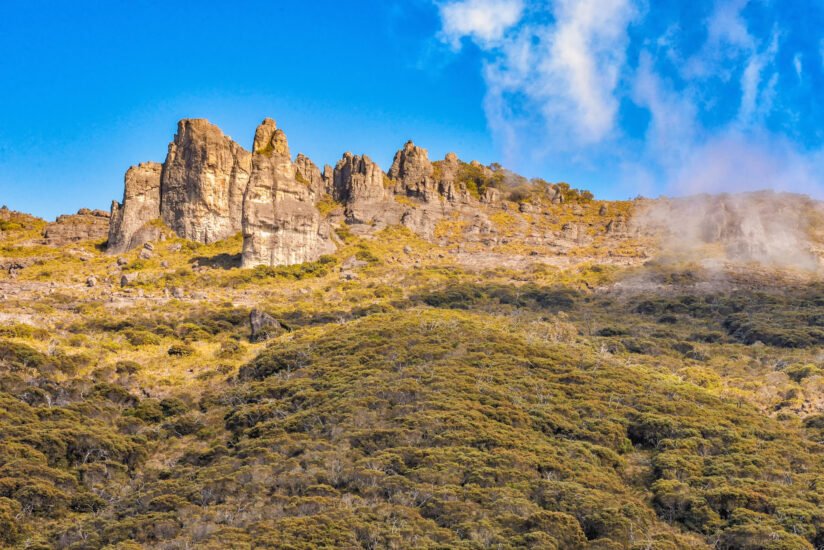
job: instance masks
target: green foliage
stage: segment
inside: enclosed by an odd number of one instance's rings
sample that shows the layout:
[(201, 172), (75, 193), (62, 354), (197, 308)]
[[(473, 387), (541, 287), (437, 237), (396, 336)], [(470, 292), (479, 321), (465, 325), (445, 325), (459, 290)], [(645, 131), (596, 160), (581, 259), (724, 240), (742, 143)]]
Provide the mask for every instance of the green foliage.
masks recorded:
[(170, 346), (166, 353), (170, 356), (175, 356), (184, 357), (192, 355), (195, 353), (195, 349), (191, 346), (184, 344), (175, 344)]

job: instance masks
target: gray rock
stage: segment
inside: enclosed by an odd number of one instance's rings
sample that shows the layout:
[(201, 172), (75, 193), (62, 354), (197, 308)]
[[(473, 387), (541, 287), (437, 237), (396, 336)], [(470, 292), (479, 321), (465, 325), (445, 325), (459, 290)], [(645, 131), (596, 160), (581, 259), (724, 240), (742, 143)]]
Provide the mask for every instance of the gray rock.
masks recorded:
[(178, 130), (171, 145), (163, 167), (161, 182), (161, 217), (164, 223), (180, 237), (199, 242), (210, 243), (232, 236), (241, 230), (242, 206), (244, 194), (248, 185), (251, 167), (251, 154), (227, 136), (216, 126), (203, 119), (183, 119), (178, 124)]
[(182, 288), (180, 287), (173, 287), (171, 290), (171, 294), (173, 298), (183, 298), (184, 296), (184, 292)]
[(55, 222), (47, 224), (43, 231), (44, 244), (51, 246), (62, 246), (73, 243), (94, 240), (100, 240), (106, 237), (109, 231), (109, 221), (108, 217), (97, 216), (88, 209), (83, 208), (73, 215), (60, 215)]
[(147, 226), (148, 222), (160, 218), (160, 182), (162, 166), (154, 162), (147, 162), (132, 167), (126, 172), (124, 189), (123, 204), (112, 201), (111, 212), (111, 219), (108, 235), (107, 254), (120, 254), (139, 246), (159, 233), (159, 228)]
[(368, 156), (357, 156), (347, 151), (337, 164), (333, 173), (333, 198), (337, 201), (345, 204), (346, 222), (360, 224), (370, 223), (375, 217), (383, 212), (382, 204), (389, 196), (384, 187), (385, 174), (376, 163), (372, 162)]
[(282, 334), (285, 330), (279, 321), (272, 316), (254, 307), (250, 313), (251, 336), (250, 339), (253, 342), (265, 341), (266, 340)]
[(97, 278), (93, 275), (92, 275), (88, 277), (86, 281), (86, 285), (89, 287), (95, 287), (97, 284)]
[(138, 273), (134, 272), (129, 273), (125, 273), (121, 275), (120, 282), (120, 286), (123, 287), (127, 286), (130, 283), (138, 279)]
[(344, 260), (341, 265), (341, 271), (345, 271), (357, 268), (366, 266), (368, 262), (362, 260), (358, 260), (355, 256), (351, 256)]
[(146, 260), (150, 259), (154, 256), (153, 252), (149, 249), (144, 248), (139, 252), (138, 257), (139, 259)]
[(266, 119), (256, 130), (250, 180), (243, 203), (243, 250), (241, 263), (243, 267), (253, 267), (257, 265), (286, 265), (318, 260), (321, 255), (334, 252), (335, 246), (330, 236), (331, 229), (314, 205), (311, 188), (297, 180), (295, 168), (291, 161), (287, 140), (284, 131), (277, 129), (273, 119)]

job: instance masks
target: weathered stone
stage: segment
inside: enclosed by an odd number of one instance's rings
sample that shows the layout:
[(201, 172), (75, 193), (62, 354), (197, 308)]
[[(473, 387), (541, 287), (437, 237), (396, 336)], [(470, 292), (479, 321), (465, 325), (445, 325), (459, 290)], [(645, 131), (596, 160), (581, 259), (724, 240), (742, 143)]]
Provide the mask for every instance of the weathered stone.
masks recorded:
[(296, 179), (294, 166), (291, 161), (288, 145), (284, 131), (277, 129), (273, 119), (266, 119), (256, 130), (250, 180), (243, 204), (243, 243), (242, 266), (295, 264), (316, 260), (320, 255), (332, 252), (335, 248), (330, 235), (330, 227), (323, 221), (319, 211), (314, 206), (310, 188)]
[(251, 336), (250, 339), (253, 342), (265, 341), (266, 340), (282, 334), (285, 330), (279, 321), (272, 316), (254, 307), (250, 313)]
[(86, 280), (86, 285), (89, 287), (95, 287), (97, 284), (97, 279), (94, 275), (90, 275)]
[(138, 279), (138, 273), (133, 272), (131, 273), (125, 273), (121, 275), (120, 284), (121, 288)]
[(344, 271), (362, 267), (366, 266), (368, 262), (358, 259), (354, 256), (350, 256), (350, 257), (344, 260), (341, 265), (341, 270)]
[(432, 178), (434, 169), (428, 158), (428, 154), (426, 150), (417, 146), (410, 140), (395, 154), (393, 162), (388, 174), (389, 178), (399, 183), (400, 189), (396, 190), (408, 195), (417, 196), (425, 200), (438, 200), (435, 182)]
[(376, 163), (372, 162), (368, 156), (357, 156), (347, 151), (334, 169), (333, 184), (333, 199), (344, 204), (347, 223), (370, 223), (379, 214), (384, 211), (380, 204), (388, 198), (384, 185), (385, 174)]
[(296, 178), (300, 182), (308, 186), (314, 195), (314, 200), (317, 201), (325, 194), (331, 194), (331, 188), (327, 188), (326, 180), (318, 167), (307, 157), (301, 153), (297, 155), (294, 163), (296, 171)]
[(161, 179), (161, 217), (164, 223), (179, 236), (194, 241), (209, 243), (229, 237), (241, 230), (242, 206), (244, 194), (248, 184), (251, 167), (251, 154), (227, 136), (216, 126), (203, 119), (184, 119), (179, 122), (177, 131), (164, 164)]
[(139, 252), (138, 257), (139, 259), (146, 260), (150, 259), (154, 256), (153, 252), (149, 249), (144, 248)]
[(60, 215), (55, 222), (48, 224), (43, 230), (44, 244), (52, 246), (62, 246), (73, 243), (87, 241), (100, 240), (106, 237), (109, 231), (109, 216), (100, 216), (88, 209), (80, 209), (76, 215)]
[(132, 167), (126, 172), (125, 181), (123, 203), (112, 201), (111, 214), (111, 220), (108, 237), (107, 254), (119, 254), (135, 248), (159, 232), (158, 228), (153, 227), (149, 229), (146, 224), (151, 221), (160, 218), (160, 181), (162, 165), (154, 162), (146, 162)]

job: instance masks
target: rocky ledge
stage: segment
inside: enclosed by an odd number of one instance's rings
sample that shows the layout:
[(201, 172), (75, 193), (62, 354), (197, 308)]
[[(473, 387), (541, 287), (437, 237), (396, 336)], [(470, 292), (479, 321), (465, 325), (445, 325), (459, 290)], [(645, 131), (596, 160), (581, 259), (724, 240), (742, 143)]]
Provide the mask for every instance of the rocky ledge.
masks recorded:
[[(345, 152), (335, 166), (325, 165), (322, 170), (302, 153), (292, 159), (286, 135), (269, 117), (256, 129), (252, 153), (246, 150), (205, 119), (181, 119), (164, 163), (146, 162), (130, 168), (126, 173), (123, 202), (113, 202), (107, 252), (117, 255), (159, 238), (165, 226), (182, 238), (209, 243), (243, 232), (242, 266), (302, 264), (334, 251), (341, 240), (334, 229), (365, 235), (393, 226), (404, 226), (422, 238), (438, 244), (455, 244), (458, 255), (493, 258), (499, 251), (555, 257), (588, 248), (593, 255), (612, 256), (631, 240), (637, 253), (639, 240), (676, 242), (679, 247), (716, 243), (727, 244), (727, 252), (751, 261), (766, 251), (784, 250), (787, 239), (801, 243), (803, 255), (810, 251), (804, 239), (809, 216), (795, 216), (791, 227), (769, 216), (776, 208), (821, 213), (820, 203), (793, 195), (712, 196), (696, 199), (626, 201), (622, 203), (593, 202), (591, 194), (537, 179), (529, 180), (498, 166), (463, 161), (451, 152), (442, 160), (431, 162), (426, 150), (409, 141), (396, 154), (387, 173), (367, 156)], [(689, 220), (689, 231), (678, 221)]]

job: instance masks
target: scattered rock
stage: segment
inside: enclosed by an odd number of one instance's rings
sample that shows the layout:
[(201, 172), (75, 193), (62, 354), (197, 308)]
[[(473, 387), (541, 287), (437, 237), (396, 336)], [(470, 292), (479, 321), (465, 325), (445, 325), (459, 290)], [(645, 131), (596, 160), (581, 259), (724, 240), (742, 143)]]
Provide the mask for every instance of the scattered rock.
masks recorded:
[(120, 286), (123, 287), (127, 286), (130, 283), (138, 279), (138, 273), (134, 272), (130, 273), (124, 273), (121, 277), (120, 282)]
[(277, 336), (283, 333), (285, 329), (279, 321), (272, 316), (254, 307), (250, 313), (251, 336), (250, 341), (255, 342), (264, 341)]
[(124, 266), (128, 264), (129, 262), (127, 258), (123, 257), (119, 257), (117, 260), (117, 265), (120, 266)]
[(146, 260), (150, 259), (154, 256), (153, 252), (149, 249), (143, 248), (138, 255), (138, 258), (142, 260)]
[(179, 299), (184, 297), (184, 292), (182, 288), (180, 287), (173, 287), (171, 290), (171, 294), (173, 298), (175, 298)]
[(366, 266), (368, 262), (358, 259), (354, 256), (350, 256), (342, 262), (341, 267), (341, 271), (345, 271)]
[(89, 287), (95, 287), (97, 284), (97, 279), (93, 274), (86, 279), (86, 285)]

